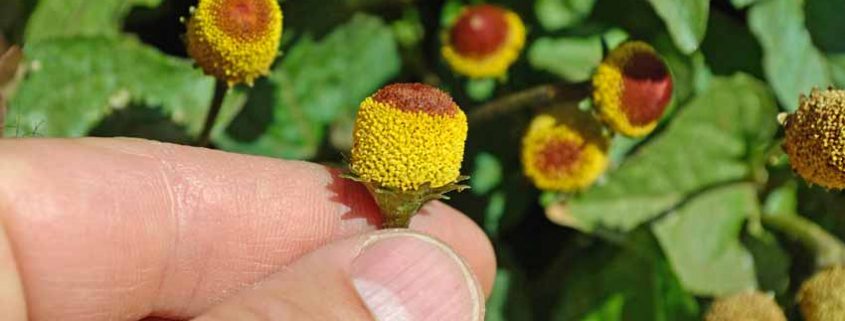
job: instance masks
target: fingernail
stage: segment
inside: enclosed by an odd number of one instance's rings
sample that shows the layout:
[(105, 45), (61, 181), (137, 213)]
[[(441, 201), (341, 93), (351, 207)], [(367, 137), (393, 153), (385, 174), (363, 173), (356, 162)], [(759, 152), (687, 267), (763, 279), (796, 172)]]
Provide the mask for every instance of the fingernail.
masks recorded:
[(442, 243), (430, 237), (413, 232), (393, 230), (380, 233), (367, 242), (359, 256), (353, 262), (351, 272), (354, 286), (361, 298), (376, 320), (381, 321), (425, 321), (432, 320), (477, 321), (483, 319), (483, 298), (477, 281), (468, 267), (458, 255)]

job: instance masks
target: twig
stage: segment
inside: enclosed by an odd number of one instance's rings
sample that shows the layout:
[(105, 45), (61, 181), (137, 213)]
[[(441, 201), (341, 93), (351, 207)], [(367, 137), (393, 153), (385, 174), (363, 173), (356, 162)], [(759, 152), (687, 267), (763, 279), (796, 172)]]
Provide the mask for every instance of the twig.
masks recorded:
[(590, 86), (586, 83), (580, 83), (576, 84), (547, 84), (531, 88), (500, 98), (478, 107), (468, 114), (469, 123), (475, 123), (487, 120), (500, 115), (508, 114), (527, 107), (532, 107), (551, 103), (558, 100), (579, 100), (588, 96), (590, 92)]
[(200, 147), (205, 147), (209, 145), (211, 133), (222, 106), (226, 94), (228, 90), (228, 86), (224, 81), (216, 80), (212, 101), (204, 124), (203, 128), (196, 145)]
[(814, 252), (816, 256), (816, 266), (819, 268), (845, 264), (845, 244), (813, 222), (797, 215), (762, 215), (762, 223), (796, 240)]

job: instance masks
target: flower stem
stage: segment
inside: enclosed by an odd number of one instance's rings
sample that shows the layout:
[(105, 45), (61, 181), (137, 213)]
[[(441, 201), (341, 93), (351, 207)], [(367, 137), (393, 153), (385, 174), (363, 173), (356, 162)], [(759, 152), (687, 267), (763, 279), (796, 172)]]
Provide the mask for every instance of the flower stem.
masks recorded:
[(470, 123), (475, 123), (493, 118), (497, 116), (511, 113), (526, 107), (548, 104), (560, 99), (577, 101), (586, 97), (590, 94), (590, 87), (588, 83), (578, 83), (576, 84), (547, 84), (531, 88), (508, 95), (485, 104), (476, 108), (469, 114), (468, 118)]
[(211, 133), (222, 106), (225, 97), (229, 87), (223, 80), (216, 80), (212, 101), (204, 124), (203, 128), (196, 145), (200, 147), (205, 147), (209, 145)]
[(384, 220), (382, 227), (384, 229), (408, 228), (412, 217), (419, 208), (418, 208), (412, 212), (414, 213), (392, 213), (385, 215)]
[(762, 215), (762, 223), (796, 240), (814, 252), (816, 256), (816, 265), (819, 269), (832, 266), (845, 264), (845, 244), (813, 222), (798, 215)]

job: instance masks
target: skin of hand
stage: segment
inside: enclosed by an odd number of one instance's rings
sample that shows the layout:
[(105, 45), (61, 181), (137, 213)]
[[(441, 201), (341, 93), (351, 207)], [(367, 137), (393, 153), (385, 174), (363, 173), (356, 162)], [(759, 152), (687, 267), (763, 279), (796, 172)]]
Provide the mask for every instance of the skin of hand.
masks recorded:
[(135, 139), (84, 139), (0, 139), (0, 315), (9, 321), (38, 320), (246, 320), (483, 320), (484, 297), (490, 292), (495, 273), (495, 258), (489, 240), (471, 219), (440, 202), (429, 203), (412, 221), (410, 230), (377, 231), (381, 218), (364, 186), (338, 177), (339, 172), (319, 165), (257, 157)]

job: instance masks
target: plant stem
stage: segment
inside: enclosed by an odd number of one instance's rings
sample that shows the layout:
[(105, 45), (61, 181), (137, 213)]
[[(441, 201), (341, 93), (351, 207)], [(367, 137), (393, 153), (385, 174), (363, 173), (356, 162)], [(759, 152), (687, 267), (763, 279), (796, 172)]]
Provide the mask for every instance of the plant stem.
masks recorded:
[(382, 227), (384, 229), (408, 228), (410, 224), (410, 220), (413, 215), (408, 215), (402, 214), (404, 215), (386, 215)]
[(203, 128), (196, 145), (200, 147), (205, 147), (209, 145), (211, 133), (222, 106), (225, 97), (229, 87), (223, 80), (216, 80), (212, 101), (204, 124)]
[(588, 96), (590, 92), (590, 86), (586, 83), (579, 83), (577, 84), (547, 84), (531, 88), (500, 98), (478, 107), (471, 112), (468, 117), (470, 123), (474, 123), (490, 119), (500, 115), (512, 113), (526, 107), (530, 107), (552, 103), (557, 100), (579, 100)]
[(845, 264), (845, 245), (838, 239), (820, 227), (816, 223), (797, 215), (762, 215), (762, 222), (766, 225), (776, 230), (793, 238), (801, 243), (816, 254), (816, 264), (817, 268), (824, 268), (826, 267)]

